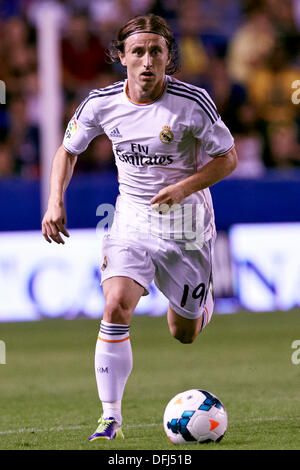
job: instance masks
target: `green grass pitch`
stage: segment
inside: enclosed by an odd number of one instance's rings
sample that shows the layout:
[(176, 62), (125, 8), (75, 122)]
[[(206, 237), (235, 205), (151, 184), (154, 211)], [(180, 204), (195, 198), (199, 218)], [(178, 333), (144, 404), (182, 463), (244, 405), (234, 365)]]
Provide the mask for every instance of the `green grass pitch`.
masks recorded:
[[(226, 315), (214, 315), (210, 324), (193, 344), (182, 344), (170, 336), (165, 317), (134, 316), (131, 327), (131, 340), (133, 349), (134, 367), (126, 387), (123, 401), (124, 441), (103, 441), (88, 442), (89, 435), (95, 430), (100, 410), (94, 374), (94, 351), (100, 321), (85, 319), (72, 320), (46, 320), (37, 322), (0, 324), (0, 339), (6, 343), (6, 364), (0, 365), (0, 388), (1, 400), (0, 423), (0, 449), (48, 449), (165, 450), (286, 449), (300, 449), (300, 365), (292, 364), (292, 342), (300, 338), (300, 310), (287, 312), (261, 313), (242, 312)], [(227, 432), (220, 443), (175, 446), (168, 441), (163, 429), (162, 420), (165, 406), (172, 397), (180, 392), (192, 388), (202, 388), (218, 396), (227, 410), (229, 423)]]

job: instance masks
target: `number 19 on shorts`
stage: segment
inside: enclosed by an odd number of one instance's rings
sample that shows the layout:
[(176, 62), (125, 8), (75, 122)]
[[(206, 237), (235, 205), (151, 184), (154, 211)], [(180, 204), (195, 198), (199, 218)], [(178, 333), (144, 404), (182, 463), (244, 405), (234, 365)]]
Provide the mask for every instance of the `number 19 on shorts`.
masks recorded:
[(183, 294), (181, 300), (181, 307), (184, 307), (187, 301), (189, 295), (191, 295), (193, 299), (200, 299), (200, 302), (199, 307), (201, 307), (204, 299), (205, 299), (205, 291), (206, 291), (204, 283), (200, 283), (190, 294), (190, 286), (187, 284), (184, 285)]

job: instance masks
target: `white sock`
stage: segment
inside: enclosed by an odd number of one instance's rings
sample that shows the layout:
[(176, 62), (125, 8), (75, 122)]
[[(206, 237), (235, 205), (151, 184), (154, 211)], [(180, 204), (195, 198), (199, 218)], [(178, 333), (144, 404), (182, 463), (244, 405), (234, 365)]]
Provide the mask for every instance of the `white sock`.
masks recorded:
[(115, 402), (106, 402), (102, 401), (103, 414), (102, 414), (104, 419), (112, 418), (112, 417), (120, 424), (122, 423), (121, 404), (121, 400), (119, 400)]
[(129, 334), (130, 325), (124, 325), (109, 323), (102, 320), (101, 322), (99, 334), (96, 346), (95, 357), (95, 371), (99, 397), (102, 403), (104, 418), (114, 417), (120, 424), (122, 423), (121, 408), (121, 402), (125, 386), (132, 369), (132, 352)]

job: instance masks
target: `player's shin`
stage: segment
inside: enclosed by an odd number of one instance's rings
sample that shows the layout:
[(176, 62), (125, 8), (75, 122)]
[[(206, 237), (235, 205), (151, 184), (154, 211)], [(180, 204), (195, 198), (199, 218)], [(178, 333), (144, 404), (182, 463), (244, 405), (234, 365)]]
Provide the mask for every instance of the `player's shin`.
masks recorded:
[(102, 403), (103, 413), (103, 418), (113, 418), (121, 424), (122, 423), (121, 408), (121, 402), (125, 386), (132, 369), (132, 352), (129, 334), (129, 325), (112, 324), (102, 320), (96, 346), (95, 357), (95, 371), (99, 397)]

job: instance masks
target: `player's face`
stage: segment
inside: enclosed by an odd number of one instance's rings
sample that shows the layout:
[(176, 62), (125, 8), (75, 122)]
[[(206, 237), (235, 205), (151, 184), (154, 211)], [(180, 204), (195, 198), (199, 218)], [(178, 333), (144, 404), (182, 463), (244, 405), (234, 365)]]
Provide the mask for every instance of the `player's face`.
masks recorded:
[(169, 54), (165, 38), (159, 35), (151, 33), (139, 33), (133, 35), (126, 39), (125, 44), (125, 49), (123, 54), (120, 53), (120, 58), (122, 65), (127, 67), (127, 72), (128, 80), (136, 84), (140, 85), (143, 90), (152, 89), (163, 82), (165, 74), (166, 67), (169, 61)]

